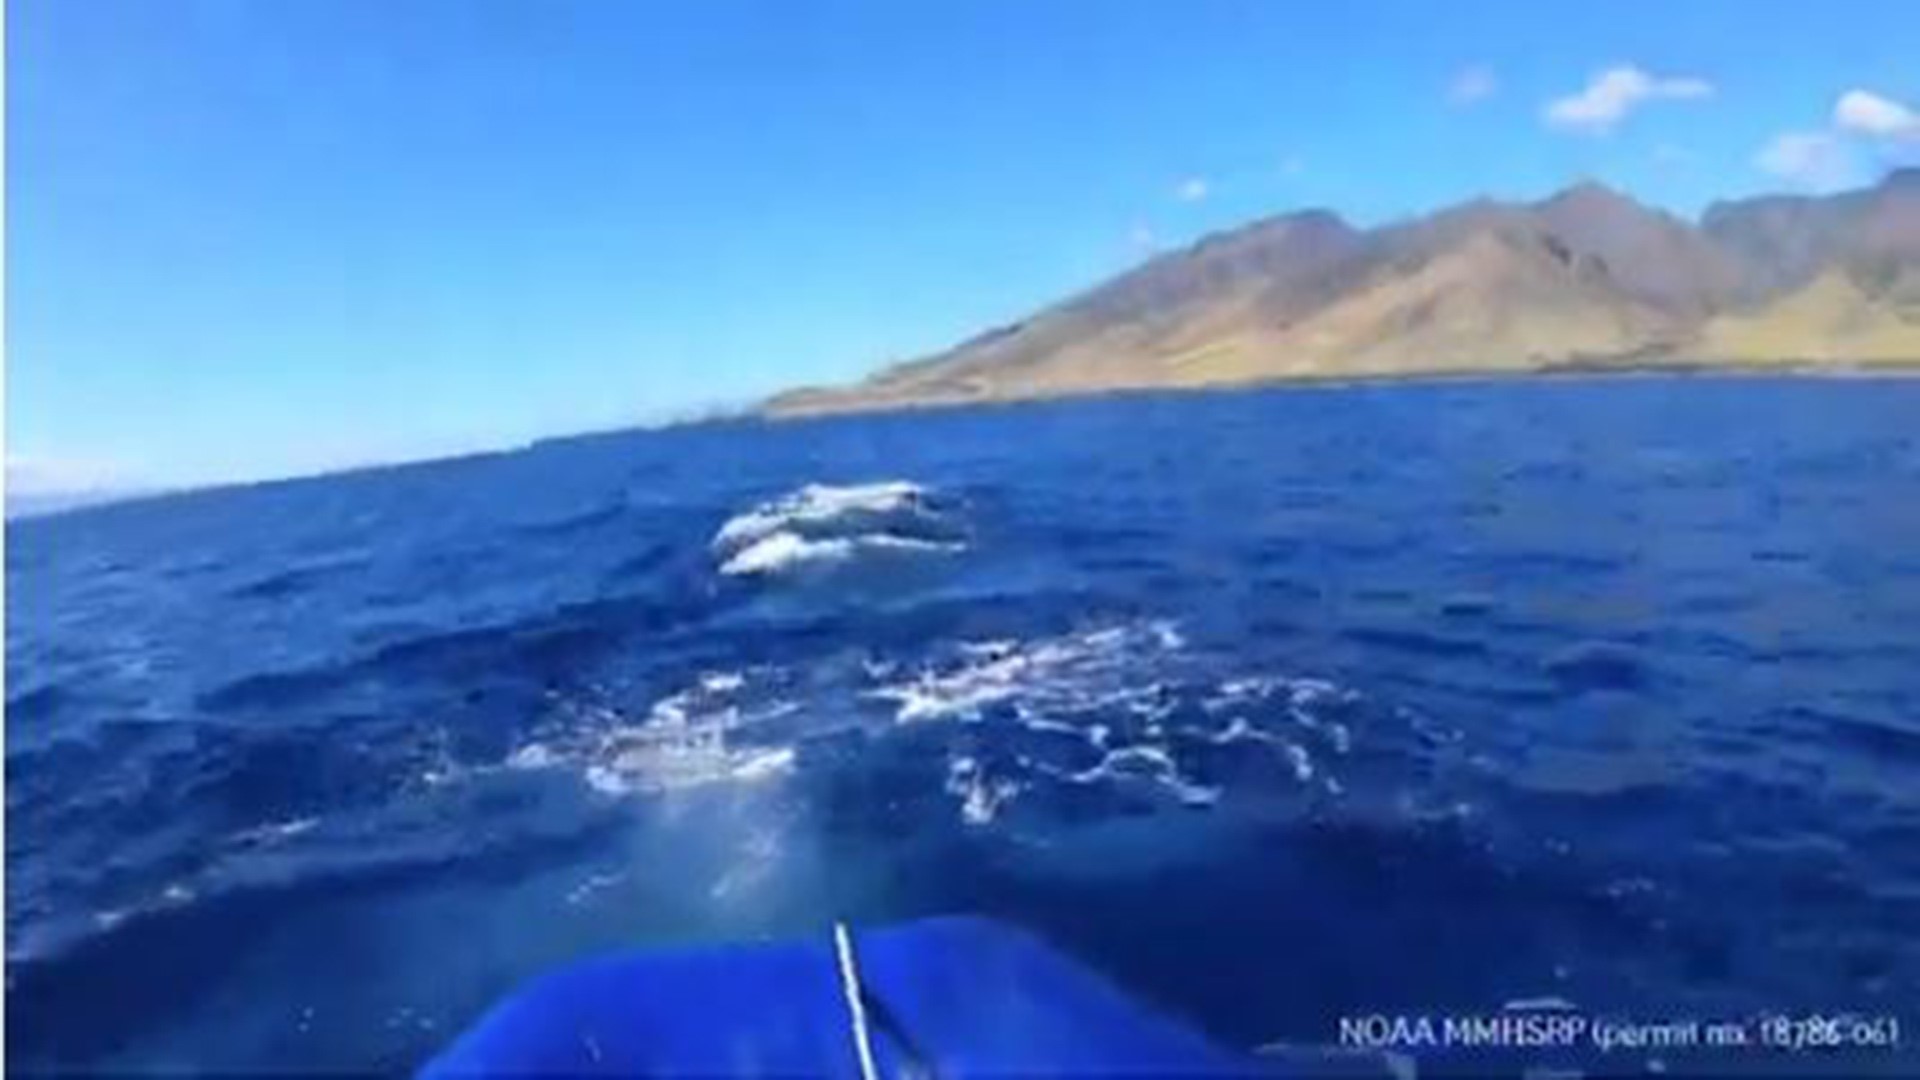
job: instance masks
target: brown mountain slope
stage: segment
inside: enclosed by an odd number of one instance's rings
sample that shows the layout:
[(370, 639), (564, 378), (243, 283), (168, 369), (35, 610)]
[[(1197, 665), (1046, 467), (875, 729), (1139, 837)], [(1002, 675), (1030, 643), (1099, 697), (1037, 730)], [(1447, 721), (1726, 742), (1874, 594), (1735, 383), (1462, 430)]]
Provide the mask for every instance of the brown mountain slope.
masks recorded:
[(1541, 225), (1576, 255), (1604, 263), (1618, 288), (1636, 299), (1676, 315), (1695, 317), (1728, 303), (1738, 295), (1744, 278), (1739, 262), (1690, 225), (1669, 214), (1643, 206), (1609, 189), (1591, 183), (1578, 185), (1534, 206)]
[(1319, 210), (1268, 219), (1159, 258), (1067, 301), (927, 359), (889, 369), (857, 386), (787, 393), (767, 404), (771, 414), (795, 414), (1056, 396), (1124, 389), (1221, 385), (1285, 379), (1481, 371), (1528, 371), (1564, 366), (1672, 362), (1920, 362), (1920, 343), (1913, 340), (1920, 267), (1920, 174), (1897, 173), (1879, 187), (1826, 199), (1762, 199), (1715, 206), (1701, 229), (1594, 184), (1584, 184), (1532, 205), (1481, 200), (1364, 233)]
[(1909, 263), (1920, 260), (1920, 169), (1898, 169), (1874, 187), (1827, 197), (1770, 196), (1713, 204), (1702, 217), (1701, 233), (1741, 263), (1750, 278), (1748, 292), (1753, 298), (1781, 295), (1807, 285), (1831, 265)]
[(1245, 353), (1245, 367), (1226, 373), (1243, 382), (1275, 374), (1317, 375), (1415, 373), (1425, 370), (1527, 369), (1561, 361), (1639, 352), (1671, 342), (1680, 329), (1671, 315), (1622, 291), (1603, 263), (1578, 258), (1550, 233), (1524, 223), (1469, 231), (1413, 262), (1387, 262), (1358, 287)]
[(1874, 281), (1870, 275), (1831, 267), (1807, 284), (1758, 311), (1725, 314), (1709, 321), (1689, 351), (1709, 361), (1762, 363), (1826, 363), (1867, 365), (1911, 363), (1920, 358), (1920, 268), (1907, 267), (1890, 280)]
[(1025, 397), (1170, 384), (1182, 356), (1259, 317), (1278, 317), (1323, 305), (1356, 272), (1366, 248), (1362, 236), (1335, 215), (1315, 211), (1275, 218), (1202, 241), (1190, 249), (1157, 258), (1107, 283), (1014, 325), (997, 328), (936, 356), (887, 370), (852, 391), (802, 391), (775, 402), (776, 410), (791, 411)]

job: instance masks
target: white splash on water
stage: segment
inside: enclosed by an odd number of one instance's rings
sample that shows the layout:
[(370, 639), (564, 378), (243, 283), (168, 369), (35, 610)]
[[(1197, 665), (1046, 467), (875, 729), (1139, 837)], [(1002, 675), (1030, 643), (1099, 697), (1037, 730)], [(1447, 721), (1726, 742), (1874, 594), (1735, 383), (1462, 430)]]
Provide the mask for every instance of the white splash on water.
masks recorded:
[(1223, 751), (1258, 750), (1274, 755), (1297, 784), (1334, 797), (1344, 790), (1327, 765), (1352, 746), (1343, 708), (1359, 696), (1324, 680), (1269, 674), (1220, 676), (1215, 655), (1194, 651), (1177, 624), (1168, 619), (1138, 618), (1028, 639), (1002, 637), (938, 644), (920, 657), (861, 657), (817, 673), (773, 665), (699, 672), (638, 710), (619, 704), (625, 692), (606, 686), (559, 702), (552, 720), (534, 732), (498, 767), (571, 770), (595, 791), (611, 796), (670, 793), (719, 784), (758, 785), (789, 776), (802, 768), (800, 746), (827, 716), (834, 730), (861, 726), (871, 738), (890, 738), (889, 729), (949, 721), (1004, 728), (1009, 754), (990, 754), (950, 741), (943, 785), (963, 823), (974, 828), (1001, 822), (1009, 806), (1044, 786), (1111, 786), (1151, 791), (1179, 804), (1200, 807), (1216, 804), (1235, 773)]
[(590, 703), (568, 703), (561, 716), (561, 725), (517, 748), (506, 760), (507, 767), (522, 769), (575, 768), (592, 789), (608, 795), (669, 792), (724, 782), (754, 783), (791, 773), (798, 757), (793, 745), (751, 739), (754, 726), (793, 711), (798, 705), (784, 700), (750, 700), (750, 672), (705, 672), (689, 685), (654, 701), (643, 716), (633, 720), (616, 708)]
[(1221, 794), (1220, 789), (1189, 781), (1181, 772), (1179, 767), (1165, 748), (1150, 743), (1123, 747), (1108, 751), (1096, 765), (1079, 772), (1066, 775), (1062, 778), (1077, 784), (1089, 784), (1106, 781), (1144, 781), (1163, 788), (1184, 804), (1191, 806), (1212, 806)]
[(542, 742), (534, 741), (515, 750), (505, 761), (508, 768), (524, 770), (535, 770), (551, 768), (561, 764), (560, 758), (552, 749)]
[(927, 496), (924, 488), (910, 481), (892, 480), (860, 484), (844, 485), (807, 484), (793, 492), (757, 506), (726, 521), (712, 539), (715, 551), (740, 549), (797, 526), (834, 523), (856, 515), (883, 516), (918, 511)]
[[(873, 686), (864, 695), (890, 704), (895, 724), (910, 725), (940, 721), (1012, 725), (1029, 733), (1066, 739), (1036, 760), (1022, 755), (987, 766), (969, 754), (952, 760), (945, 789), (958, 800), (962, 820), (971, 826), (995, 822), (1006, 804), (1040, 778), (1073, 785), (1147, 786), (1190, 806), (1212, 806), (1223, 790), (1206, 778), (1208, 758), (1191, 756), (1198, 746), (1259, 746), (1278, 757), (1298, 784), (1335, 797), (1345, 790), (1315, 754), (1346, 755), (1352, 736), (1336, 710), (1359, 702), (1359, 694), (1323, 680), (1261, 673), (1213, 682), (1174, 622), (1158, 619), (1131, 621), (1027, 640), (1003, 638), (959, 643), (920, 665), (891, 663), (867, 666)], [(1094, 764), (1066, 764), (1059, 756), (1076, 757), (1075, 742), (1099, 754)]]
[(1113, 707), (1149, 717), (1161, 708), (1162, 683), (1137, 678), (1185, 644), (1176, 627), (1167, 620), (1149, 620), (1029, 641), (971, 642), (957, 649), (958, 661), (924, 666), (909, 677), (869, 690), (867, 696), (896, 703), (895, 719), (902, 723), (953, 718), (977, 720), (991, 707), (1004, 704), (1038, 730), (1070, 726), (1061, 716)]
[(267, 822), (232, 834), (231, 841), (239, 845), (248, 846), (269, 844), (293, 838), (310, 831), (320, 823), (318, 817), (303, 817), (291, 819)]
[(919, 485), (902, 479), (849, 485), (809, 484), (727, 520), (714, 535), (709, 547), (720, 561), (719, 573), (728, 576), (777, 575), (805, 567), (841, 564), (866, 555), (955, 553), (966, 549), (948, 515), (934, 506), (930, 494)]
[(1303, 784), (1310, 782), (1314, 776), (1314, 765), (1308, 750), (1296, 743), (1288, 743), (1284, 745), (1284, 752), (1293, 770), (1296, 779)]
[(967, 825), (980, 826), (991, 824), (1002, 807), (1017, 798), (1025, 786), (1007, 777), (990, 777), (974, 758), (962, 756), (950, 760), (945, 790), (961, 800), (961, 818)]
[(809, 565), (845, 563), (865, 553), (955, 553), (966, 549), (962, 543), (921, 539), (884, 533), (817, 539), (810, 539), (794, 532), (781, 531), (748, 545), (721, 564), (718, 572), (727, 576), (745, 576), (783, 573)]
[(569, 906), (580, 906), (602, 891), (626, 880), (628, 876), (628, 871), (591, 873), (568, 892), (565, 901)]

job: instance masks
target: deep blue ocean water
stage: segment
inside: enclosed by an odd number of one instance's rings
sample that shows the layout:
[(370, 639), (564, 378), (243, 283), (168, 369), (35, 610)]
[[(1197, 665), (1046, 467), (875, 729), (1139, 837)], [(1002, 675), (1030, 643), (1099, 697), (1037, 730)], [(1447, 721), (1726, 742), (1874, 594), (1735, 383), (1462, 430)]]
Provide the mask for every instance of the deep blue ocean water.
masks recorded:
[(1650, 1020), (1788, 1011), (1905, 1016), (1906, 1057), (1860, 1056), (1845, 1068), (1914, 1069), (1920, 995), (1920, 381), (1650, 378), (1354, 387), (1109, 400), (786, 424), (736, 423), (583, 438), (501, 455), (156, 499), (10, 525), (7, 559), (6, 1046), (13, 1064), (120, 1070), (404, 1069), (418, 1063), (508, 987), (567, 959), (630, 945), (818, 933), (829, 924), (968, 910), (1019, 923), (1234, 1046), (1333, 1041), (1343, 1014), (1482, 1011), (1541, 997)]

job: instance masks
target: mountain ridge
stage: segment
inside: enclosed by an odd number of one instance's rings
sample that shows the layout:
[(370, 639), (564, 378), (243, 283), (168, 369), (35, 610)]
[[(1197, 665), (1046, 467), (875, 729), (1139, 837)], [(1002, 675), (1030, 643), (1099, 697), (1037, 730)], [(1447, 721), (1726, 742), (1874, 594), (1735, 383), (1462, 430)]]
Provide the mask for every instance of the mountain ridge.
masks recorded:
[(762, 413), (783, 416), (1017, 400), (1130, 390), (1242, 385), (1291, 380), (1675, 366), (1920, 365), (1920, 170), (1906, 168), (1870, 187), (1828, 196), (1765, 195), (1714, 203), (1692, 222), (1588, 180), (1531, 203), (1476, 199), (1370, 229), (1357, 228), (1329, 209), (1306, 209), (1272, 215), (1208, 236), (938, 353), (889, 367), (851, 386), (791, 390), (764, 403)]

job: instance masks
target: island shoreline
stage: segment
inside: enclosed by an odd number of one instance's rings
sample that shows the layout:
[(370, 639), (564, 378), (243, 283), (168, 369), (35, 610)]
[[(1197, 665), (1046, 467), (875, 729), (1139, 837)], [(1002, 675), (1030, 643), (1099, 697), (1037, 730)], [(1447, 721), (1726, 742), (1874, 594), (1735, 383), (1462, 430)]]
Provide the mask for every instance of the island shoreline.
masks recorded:
[(1059, 393), (965, 399), (908, 400), (815, 409), (782, 409), (771, 399), (737, 416), (707, 418), (685, 426), (745, 419), (782, 424), (858, 417), (1001, 408), (1148, 396), (1202, 396), (1281, 391), (1321, 391), (1396, 386), (1512, 384), (1534, 382), (1597, 382), (1673, 378), (1727, 379), (1920, 380), (1920, 360), (1854, 362), (1808, 361), (1774, 364), (1703, 362), (1561, 365), (1542, 369), (1476, 368), (1395, 373), (1346, 373), (1322, 375), (1282, 375), (1256, 380), (1186, 385), (1178, 384), (1077, 388)]

